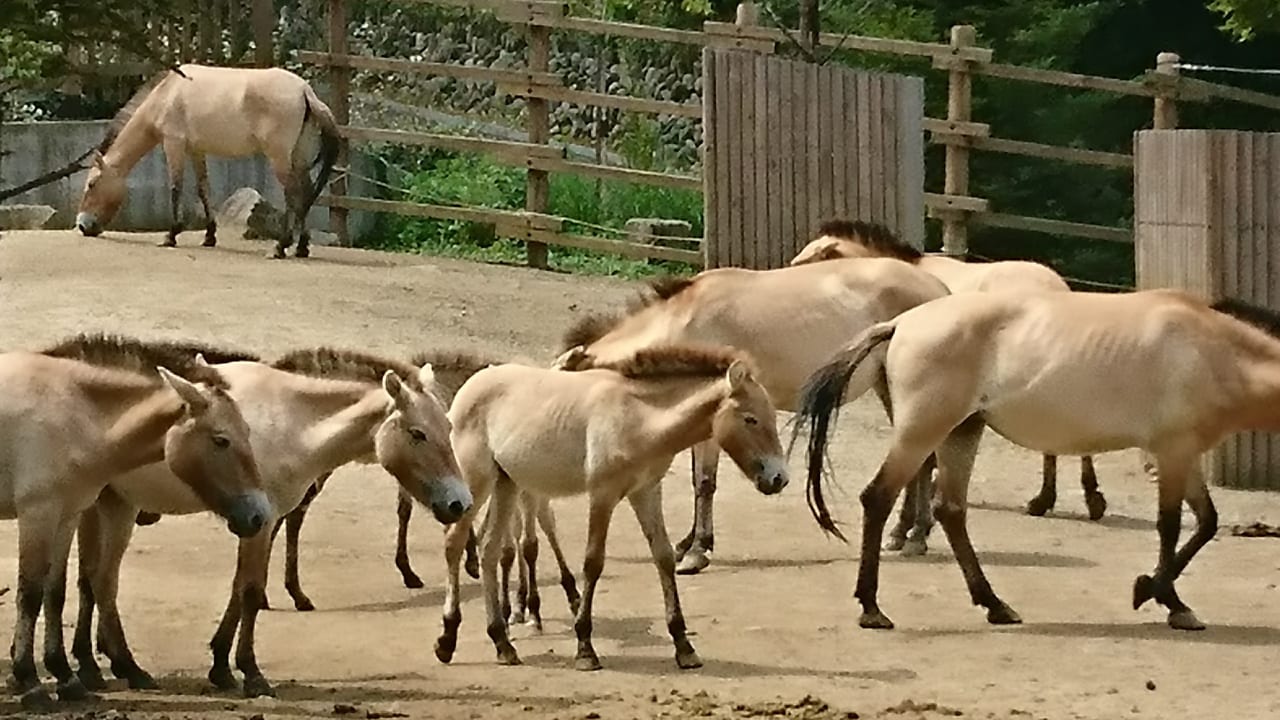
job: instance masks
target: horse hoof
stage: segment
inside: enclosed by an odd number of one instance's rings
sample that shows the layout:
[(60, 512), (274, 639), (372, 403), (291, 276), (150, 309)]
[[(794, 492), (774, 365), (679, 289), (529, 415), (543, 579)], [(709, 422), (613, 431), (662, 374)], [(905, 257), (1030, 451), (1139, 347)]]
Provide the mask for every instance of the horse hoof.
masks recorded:
[(1001, 603), (996, 606), (988, 609), (987, 619), (989, 624), (1000, 625), (1021, 624), (1022, 620), (1018, 614), (1011, 608), (1003, 603)]
[(919, 538), (909, 538), (904, 544), (901, 549), (902, 556), (909, 557), (917, 557), (924, 556), (927, 552), (927, 544), (926, 540)]
[(35, 713), (48, 713), (52, 712), (57, 708), (53, 698), (46, 689), (38, 685), (20, 696), (20, 705), (24, 711)]
[(434, 652), (439, 662), (446, 664), (450, 663), (454, 655), (456, 648), (456, 638), (447, 638), (442, 636), (436, 640), (434, 647)]
[(202, 242), (202, 247), (208, 248), (212, 248), (216, 246), (216, 238), (208, 237)]
[(677, 561), (681, 560), (693, 545), (694, 536), (691, 532), (673, 547)]
[(294, 599), (295, 609), (299, 612), (310, 612), (315, 610), (315, 606), (311, 600), (306, 595), (300, 595)]
[(905, 536), (891, 535), (885, 544), (883, 549), (890, 552), (902, 550), (906, 542)]
[(92, 691), (104, 691), (107, 687), (107, 683), (99, 667), (94, 663), (81, 663), (76, 672), (78, 677), (85, 688)]
[(1107, 502), (1102, 493), (1087, 495), (1085, 500), (1089, 518), (1092, 521), (1100, 520), (1105, 514), (1107, 507)]
[(512, 610), (509, 616), (509, 625), (515, 625), (524, 624), (526, 621), (526, 613), (522, 610)]
[(497, 661), (499, 665), (508, 666), (515, 666), (523, 664), (514, 647), (510, 645), (505, 646), (497, 649)]
[(265, 677), (261, 675), (246, 677), (243, 686), (243, 694), (245, 698), (266, 697), (275, 697), (276, 693)]
[(675, 572), (681, 575), (690, 575), (697, 574), (710, 565), (710, 561), (705, 552), (698, 550), (691, 550), (682, 558), (677, 565)]
[(139, 668), (128, 674), (126, 678), (129, 688), (135, 690), (154, 690), (159, 689), (159, 685), (149, 673)]
[(91, 694), (78, 677), (74, 676), (67, 681), (56, 684), (56, 692), (58, 700), (64, 702), (72, 702), (83, 701), (97, 698)]
[(866, 629), (878, 629), (887, 630), (895, 628), (893, 622), (879, 610), (873, 611), (864, 611), (860, 617), (859, 622), (860, 627)]
[(295, 258), (301, 259), (305, 259), (309, 257), (310, 253), (309, 248), (303, 247), (299, 247), (295, 252)]
[(1196, 616), (1192, 610), (1188, 609), (1171, 612), (1168, 617), (1168, 623), (1171, 628), (1179, 630), (1190, 631), (1200, 631), (1205, 629), (1206, 627)]
[(575, 660), (575, 669), (581, 671), (587, 672), (601, 670), (602, 666), (597, 656), (593, 654), (589, 655), (579, 655)]
[(171, 240), (166, 240), (160, 243), (157, 247), (168, 248), (176, 248), (176, 240), (169, 239)]
[(1039, 517), (1044, 516), (1056, 503), (1056, 498), (1046, 498), (1042, 496), (1036, 496), (1029, 501), (1025, 512), (1029, 515)]
[(266, 257), (269, 259), (284, 259), (287, 257), (283, 249), (277, 249), (268, 253)]
[(402, 574), (402, 578), (404, 586), (409, 589), (421, 589), (425, 587), (425, 583), (421, 578), (411, 571)]
[(213, 667), (208, 674), (208, 679), (214, 687), (220, 690), (233, 690), (237, 688), (238, 684), (229, 667)]
[(703, 664), (700, 658), (694, 650), (691, 649), (685, 653), (677, 652), (676, 657), (677, 666), (681, 669), (696, 669), (702, 667)]
[(1151, 576), (1143, 574), (1137, 577), (1134, 584), (1133, 595), (1133, 609), (1137, 610), (1146, 602), (1155, 596), (1155, 581)]
[(480, 579), (480, 572), (478, 559), (468, 558), (467, 559), (464, 564), (464, 568), (467, 574), (473, 579)]

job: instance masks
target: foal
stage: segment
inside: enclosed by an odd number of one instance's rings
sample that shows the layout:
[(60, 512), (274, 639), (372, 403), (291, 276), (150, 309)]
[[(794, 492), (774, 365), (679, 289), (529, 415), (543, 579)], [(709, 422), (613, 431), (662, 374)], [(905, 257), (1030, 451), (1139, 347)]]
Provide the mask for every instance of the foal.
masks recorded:
[[(1135, 610), (1152, 598), (1169, 610), (1168, 625), (1189, 631), (1205, 627), (1174, 590), (1175, 579), (1217, 530), (1217, 515), (1198, 467), (1203, 455), (1230, 433), (1248, 430), (1280, 431), (1280, 314), (1230, 299), (1210, 304), (1188, 294), (1168, 289), (1122, 294), (1064, 293), (968, 293), (940, 299), (873, 327), (811, 377), (798, 416), (809, 428), (808, 485), (811, 509), (821, 528), (839, 534), (826, 507), (822, 482), (828, 437), (843, 394), (864, 392), (879, 374), (886, 373), (895, 413), (891, 446), (876, 476), (860, 495), (864, 511), (861, 557), (856, 594), (862, 606), (861, 627), (892, 628), (892, 623), (878, 608), (879, 540), (895, 498), (929, 453), (937, 452), (938, 472), (935, 511), (964, 574), (973, 602), (986, 608), (990, 623), (1018, 623), (1020, 617), (995, 594), (981, 569), (967, 530), (967, 487), (981, 435), (987, 425), (1014, 443), (1050, 454), (1084, 454), (1138, 448), (1150, 452), (1157, 461), (1159, 554), (1154, 573), (1137, 577), (1132, 595)], [(1177, 547), (1184, 498), (1198, 520), (1195, 532), (1182, 548)]]
[[(448, 442), (448, 422), (443, 405), (432, 394), (434, 379), (430, 366), (416, 367), (360, 353), (322, 348), (291, 353), (270, 366), (254, 362), (235, 362), (214, 366), (228, 381), (230, 395), (240, 401), (261, 459), (265, 488), (275, 508), (284, 513), (294, 508), (317, 477), (350, 462), (377, 462), (398, 480), (403, 490), (430, 508), (438, 521), (446, 524), (458, 520), (471, 506), (471, 495), (462, 482)], [(113, 673), (128, 679), (131, 687), (154, 687), (154, 681), (138, 667), (128, 649), (115, 605), (119, 566), (139, 509), (166, 514), (181, 514), (195, 511), (162, 467), (152, 466), (112, 479), (111, 489), (81, 526), (82, 576), (91, 578), (89, 598), (82, 597), (82, 616), (77, 628), (76, 646), (82, 680), (99, 684), (101, 680), (89, 639), (94, 598), (102, 615), (98, 631), (99, 645), (111, 660)], [(226, 610), (211, 643), (213, 662), (208, 679), (219, 689), (236, 687), (229, 663), (232, 642), (239, 630), (235, 664), (244, 675), (245, 696), (273, 695), (272, 688), (257, 666), (253, 634), (264, 595), (272, 534), (265, 531), (241, 542), (233, 587)]]
[[(508, 364), (482, 370), (464, 384), (451, 407), (452, 443), (464, 476), (478, 503), (492, 495), (488, 529), (481, 543), (481, 572), (485, 593), (489, 636), (494, 642), (500, 664), (519, 664), (519, 657), (509, 639), (498, 593), (497, 570), (503, 534), (494, 530), (508, 523), (519, 491), (552, 498), (587, 493), (590, 505), (584, 568), (585, 587), (574, 625), (578, 641), (576, 668), (595, 671), (601, 666), (591, 641), (593, 600), (604, 561), (606, 539), (613, 510), (625, 497), (630, 503), (650, 547), (662, 586), (668, 624), (679, 668), (696, 668), (702, 664), (687, 636), (675, 581), (675, 561), (662, 513), (661, 481), (676, 454), (703, 440), (717, 441), (763, 494), (776, 494), (786, 485), (788, 476), (776, 430), (775, 408), (745, 361), (729, 349), (667, 346), (642, 350), (623, 360), (601, 364), (576, 347), (558, 364), (575, 372)], [(442, 633), (435, 646), (438, 659), (449, 663), (454, 653), (459, 622), (458, 565), (473, 515), (469, 514), (448, 530), (445, 549), (449, 572)]]
[(77, 518), (94, 501), (112, 475), (152, 463), (165, 467), (199, 512), (210, 509), (226, 519), (230, 530), (243, 538), (259, 531), (272, 512), (260, 488), (261, 480), (249, 441), (248, 429), (222, 375), (187, 356), (175, 355), (166, 344), (150, 344), (123, 337), (81, 334), (40, 353), (12, 352), (0, 354), (0, 517), (19, 520), (19, 537), (16, 623), (11, 648), (13, 686), (27, 710), (51, 709), (52, 699), (39, 683), (34, 657), (34, 627), (42, 605), (45, 614), (44, 663), (56, 679), (60, 700), (83, 699), (89, 694), (72, 671), (64, 650), (61, 616), (64, 603), (66, 566)]

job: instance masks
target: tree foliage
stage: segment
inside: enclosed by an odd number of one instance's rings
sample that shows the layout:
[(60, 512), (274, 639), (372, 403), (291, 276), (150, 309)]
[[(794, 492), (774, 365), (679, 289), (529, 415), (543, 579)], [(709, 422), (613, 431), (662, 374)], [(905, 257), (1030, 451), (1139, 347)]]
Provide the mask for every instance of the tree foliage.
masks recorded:
[(1251, 40), (1259, 33), (1280, 34), (1280, 5), (1274, 0), (1212, 0), (1209, 7), (1213, 10), (1222, 14), (1225, 18), (1224, 28), (1242, 40)]

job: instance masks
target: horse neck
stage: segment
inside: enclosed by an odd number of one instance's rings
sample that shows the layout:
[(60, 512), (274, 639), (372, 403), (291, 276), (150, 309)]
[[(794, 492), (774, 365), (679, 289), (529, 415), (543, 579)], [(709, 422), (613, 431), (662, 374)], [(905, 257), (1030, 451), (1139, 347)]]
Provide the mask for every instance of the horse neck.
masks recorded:
[(104, 164), (124, 174), (128, 174), (138, 162), (160, 142), (150, 121), (144, 119), (145, 102), (123, 126), (104, 155), (103, 160)]
[(664, 450), (674, 454), (712, 437), (712, 420), (719, 406), (724, 400), (728, 389), (721, 373), (710, 376), (686, 376), (633, 380), (636, 385), (635, 395), (651, 412), (651, 416), (643, 421), (642, 425), (653, 442)]
[(181, 416), (185, 409), (179, 397), (167, 386), (139, 378), (97, 378), (86, 386), (85, 395), (97, 411), (97, 416), (103, 418), (106, 459), (105, 465), (114, 473), (121, 473), (164, 460), (165, 434)]
[(379, 386), (360, 383), (325, 383), (299, 390), (295, 405), (299, 414), (297, 426), (305, 428), (302, 434), (302, 450), (310, 461), (329, 469), (370, 456), (374, 453), (376, 431), (387, 416), (390, 400)]

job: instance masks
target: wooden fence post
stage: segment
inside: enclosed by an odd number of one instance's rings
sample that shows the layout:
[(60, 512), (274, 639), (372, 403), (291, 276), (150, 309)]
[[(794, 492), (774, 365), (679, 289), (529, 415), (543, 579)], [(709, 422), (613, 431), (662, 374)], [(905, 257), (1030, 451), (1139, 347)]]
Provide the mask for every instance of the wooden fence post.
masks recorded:
[[(331, 109), (338, 124), (344, 126), (349, 123), (350, 68), (332, 63), (329, 68), (330, 96)], [(329, 50), (331, 54), (348, 54), (347, 16), (346, 0), (329, 0), (328, 18)], [(339, 170), (338, 175), (329, 183), (329, 194), (341, 198), (347, 194), (348, 186), (347, 172), (350, 165), (348, 142), (343, 138), (340, 143), (336, 165)], [(346, 208), (331, 206), (329, 211), (330, 229), (337, 237), (340, 245), (349, 246), (348, 212)]]
[[(956, 56), (948, 74), (948, 97), (947, 120), (954, 122), (965, 123), (971, 121), (972, 99), (972, 76), (968, 62)], [(955, 196), (967, 196), (969, 192), (969, 148), (967, 144), (947, 143), (945, 150), (944, 194)], [(968, 210), (948, 209), (940, 214), (943, 224), (943, 254), (964, 257), (968, 252)], [(958, 25), (951, 28), (950, 46), (959, 49), (976, 44), (976, 29), (970, 25)]]
[(1155, 72), (1161, 75), (1166, 75), (1173, 79), (1166, 86), (1163, 82), (1157, 86), (1158, 93), (1154, 100), (1153, 129), (1175, 129), (1178, 124), (1178, 117), (1176, 101), (1176, 78), (1179, 74), (1177, 65), (1180, 61), (1180, 55), (1170, 52), (1162, 52), (1157, 55)]
[(253, 34), (255, 46), (255, 65), (259, 67), (271, 67), (274, 63), (273, 32), (276, 22), (276, 15), (273, 0), (252, 0), (251, 22), (253, 27)]
[[(549, 72), (550, 46), (550, 27), (528, 24), (527, 28), (528, 36), (528, 71), (535, 73)], [(549, 103), (545, 98), (531, 98), (526, 99), (528, 117), (527, 124), (528, 142), (532, 144), (547, 144), (550, 139)], [(530, 167), (527, 171), (526, 190), (526, 211), (546, 214), (549, 208), (549, 172)], [(548, 247), (540, 242), (526, 241), (526, 263), (531, 267), (542, 269), (547, 267)]]

